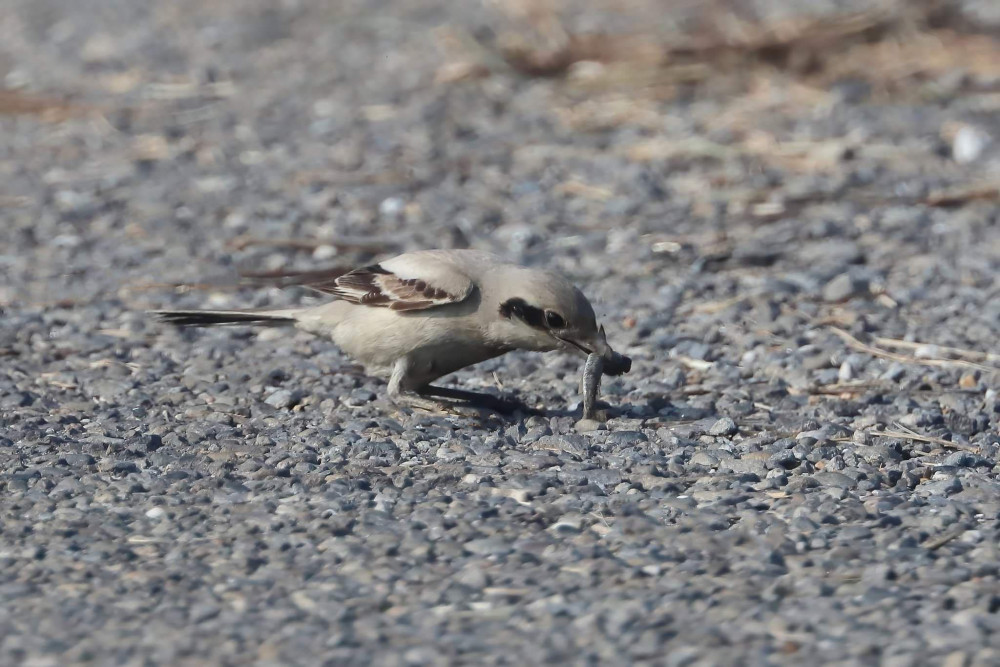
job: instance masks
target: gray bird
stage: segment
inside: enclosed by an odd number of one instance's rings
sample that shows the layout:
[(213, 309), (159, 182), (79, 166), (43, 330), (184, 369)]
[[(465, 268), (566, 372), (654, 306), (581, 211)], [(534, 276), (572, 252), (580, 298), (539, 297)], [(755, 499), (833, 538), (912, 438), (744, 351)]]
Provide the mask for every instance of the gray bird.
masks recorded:
[(428, 250), (407, 253), (330, 278), (311, 274), (302, 284), (336, 299), (318, 306), (275, 310), (212, 311), (208, 310), (154, 311), (164, 321), (183, 326), (244, 325), (288, 325), (327, 338), (364, 366), (369, 374), (388, 378), (388, 396), (394, 403), (420, 409), (465, 414), (456, 403), (439, 399), (451, 399), (499, 411), (509, 411), (511, 405), (487, 394), (434, 386), (430, 382), (455, 371), (517, 349), (544, 352), (561, 349), (584, 355), (601, 354), (604, 373), (617, 376), (630, 370), (631, 360), (611, 350), (602, 327), (598, 327), (593, 308), (581, 291), (558, 274), (509, 263), (489, 253), (471, 250)]

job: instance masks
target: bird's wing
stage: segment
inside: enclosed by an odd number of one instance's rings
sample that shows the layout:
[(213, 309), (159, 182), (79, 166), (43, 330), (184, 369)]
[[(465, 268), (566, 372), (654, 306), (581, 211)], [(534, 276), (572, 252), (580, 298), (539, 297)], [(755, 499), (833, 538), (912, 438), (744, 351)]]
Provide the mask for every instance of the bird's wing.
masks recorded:
[(402, 311), (420, 310), (460, 302), (467, 298), (474, 288), (474, 283), (468, 275), (453, 264), (425, 254), (413, 253), (399, 256), (381, 263), (359, 268), (329, 280), (308, 283), (309, 287), (353, 303)]

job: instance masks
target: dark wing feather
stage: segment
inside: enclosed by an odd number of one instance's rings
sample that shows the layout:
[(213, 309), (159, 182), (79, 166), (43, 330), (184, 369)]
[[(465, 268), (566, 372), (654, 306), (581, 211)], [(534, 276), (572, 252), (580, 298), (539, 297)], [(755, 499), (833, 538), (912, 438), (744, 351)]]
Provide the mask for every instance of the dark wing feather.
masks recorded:
[(469, 293), (454, 294), (435, 286), (420, 278), (402, 278), (378, 264), (354, 270), (330, 281), (308, 285), (320, 291), (331, 294), (341, 299), (362, 305), (385, 307), (399, 311), (420, 310), (462, 301)]

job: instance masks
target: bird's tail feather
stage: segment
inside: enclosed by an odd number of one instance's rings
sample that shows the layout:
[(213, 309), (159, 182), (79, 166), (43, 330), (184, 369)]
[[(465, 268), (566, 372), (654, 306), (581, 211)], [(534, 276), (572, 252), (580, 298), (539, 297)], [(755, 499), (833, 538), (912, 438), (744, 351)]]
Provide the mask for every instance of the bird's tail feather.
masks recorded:
[(294, 310), (230, 311), (202, 310), (157, 310), (150, 313), (162, 321), (179, 326), (259, 325), (268, 326), (286, 326), (295, 323)]

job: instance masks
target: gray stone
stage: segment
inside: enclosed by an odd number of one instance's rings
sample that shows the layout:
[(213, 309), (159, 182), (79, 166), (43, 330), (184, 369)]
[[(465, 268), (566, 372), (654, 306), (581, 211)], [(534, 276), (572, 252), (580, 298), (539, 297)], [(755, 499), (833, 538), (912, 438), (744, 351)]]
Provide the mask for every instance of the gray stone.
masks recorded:
[(948, 496), (962, 491), (963, 486), (958, 478), (953, 477), (948, 479), (924, 482), (918, 485), (917, 489), (921, 494)]
[(967, 468), (975, 467), (981, 465), (993, 465), (971, 452), (963, 451), (957, 451), (946, 457), (942, 463), (943, 465)]
[(286, 389), (277, 389), (266, 396), (264, 402), (269, 405), (276, 408), (283, 409), (291, 408), (299, 402), (300, 396), (294, 391)]
[(703, 451), (699, 451), (692, 456), (689, 464), (711, 468), (717, 466), (721, 460), (716, 456), (708, 452)]
[(830, 486), (847, 489), (853, 488), (857, 486), (857, 480), (849, 476), (839, 472), (823, 470), (815, 473), (811, 476), (822, 486)]
[(869, 288), (868, 281), (864, 279), (849, 273), (842, 273), (831, 280), (823, 287), (822, 294), (823, 298), (827, 301), (834, 302), (845, 301), (857, 296), (862, 296), (868, 293)]
[(730, 436), (738, 433), (738, 427), (734, 421), (734, 420), (728, 417), (723, 417), (714, 423), (709, 430), (709, 434), (715, 436)]

